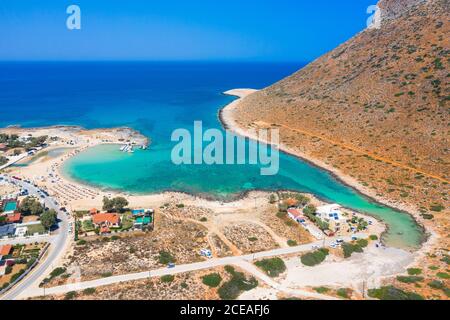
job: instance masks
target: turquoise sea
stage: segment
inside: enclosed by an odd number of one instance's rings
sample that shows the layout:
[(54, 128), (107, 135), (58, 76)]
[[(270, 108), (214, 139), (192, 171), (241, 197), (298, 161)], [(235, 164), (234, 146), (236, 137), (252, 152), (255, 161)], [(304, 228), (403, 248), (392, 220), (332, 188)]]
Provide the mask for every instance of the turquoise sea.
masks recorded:
[(279, 173), (275, 176), (260, 176), (260, 167), (252, 165), (173, 165), (169, 157), (174, 143), (170, 141), (172, 130), (179, 128), (192, 128), (194, 121), (203, 121), (204, 128), (222, 128), (217, 115), (219, 110), (234, 99), (221, 93), (232, 88), (262, 88), (269, 85), (301, 68), (302, 64), (248, 63), (153, 62), (78, 62), (74, 63), (0, 63), (0, 126), (19, 124), (23, 126), (38, 126), (60, 124), (82, 125), (88, 128), (103, 127), (130, 126), (151, 138), (152, 144), (148, 150), (137, 150), (132, 154), (120, 152), (118, 146), (104, 145), (90, 149), (69, 160), (64, 167), (65, 174), (76, 180), (102, 188), (119, 190), (138, 194), (159, 192), (169, 190), (186, 192), (216, 199), (229, 200), (249, 190), (257, 189), (268, 190), (288, 189), (312, 193), (324, 199), (370, 214), (383, 220), (388, 224), (389, 229), (384, 238), (386, 244), (404, 248), (416, 248), (423, 239), (423, 232), (409, 215), (375, 203), (338, 181), (327, 172), (289, 155), (281, 153)]

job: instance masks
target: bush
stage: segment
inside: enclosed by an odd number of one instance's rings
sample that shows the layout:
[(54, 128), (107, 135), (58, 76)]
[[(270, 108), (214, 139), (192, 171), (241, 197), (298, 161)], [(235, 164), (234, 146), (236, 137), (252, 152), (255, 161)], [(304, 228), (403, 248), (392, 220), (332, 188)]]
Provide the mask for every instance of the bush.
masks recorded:
[(257, 266), (266, 272), (266, 274), (270, 276), (271, 277), (276, 277), (278, 276), (286, 270), (286, 266), (283, 260), (282, 259), (277, 257), (278, 258), (265, 259), (256, 262), (255, 265)]
[(449, 279), (450, 277), (450, 275), (447, 273), (443, 272), (439, 272), (438, 274), (437, 272), (437, 276), (442, 279)]
[(74, 291), (69, 291), (71, 292), (67, 292), (64, 299), (66, 300), (70, 300), (74, 299), (77, 295), (78, 294)]
[(105, 272), (100, 275), (105, 278), (110, 277), (112, 276), (112, 272)]
[(430, 282), (429, 281), (428, 286), (434, 289), (443, 289), (445, 286), (443, 282), (438, 280), (434, 280)]
[(393, 286), (386, 286), (376, 289), (369, 289), (368, 292), (369, 297), (375, 298), (381, 300), (424, 300), (424, 299), (421, 295), (411, 292), (407, 292), (397, 288)]
[(404, 283), (414, 283), (418, 282), (423, 281), (423, 277), (419, 276), (397, 276), (397, 280)]
[(160, 281), (161, 279), (161, 282), (165, 283), (169, 283), (173, 282), (174, 278), (174, 276), (172, 275), (163, 275), (165, 276), (161, 276)]
[(422, 269), (418, 268), (411, 268), (407, 269), (408, 274), (411, 275), (418, 275), (422, 273)]
[(365, 239), (359, 239), (358, 238), (357, 243), (360, 247), (364, 248), (368, 246), (368, 241)]
[(336, 291), (336, 294), (340, 297), (347, 299), (349, 298), (349, 290), (346, 288), (341, 288)]
[(320, 287), (317, 287), (313, 288), (316, 292), (322, 294), (327, 293), (330, 289), (326, 287), (322, 287), (324, 286)]
[(293, 247), (298, 245), (298, 243), (294, 240), (288, 240), (287, 242), (288, 246)]
[(158, 259), (159, 263), (162, 264), (166, 265), (170, 263), (174, 263), (176, 260), (171, 254), (170, 252), (164, 251), (160, 251)]
[(361, 253), (363, 252), (363, 248), (358, 244), (344, 243), (343, 242), (342, 247), (344, 255), (345, 258), (349, 258), (354, 252)]
[(222, 280), (221, 275), (217, 273), (213, 273), (202, 277), (202, 283), (210, 287), (218, 287)]
[(376, 235), (371, 235), (369, 236), (370, 240), (374, 241), (378, 240), (378, 236)]
[(85, 240), (79, 240), (77, 243), (77, 245), (81, 245), (79, 246), (84, 245), (88, 242)]
[(94, 288), (87, 288), (83, 290), (83, 293), (86, 295), (91, 295), (95, 293), (96, 291), (96, 289)]
[(311, 267), (319, 264), (323, 262), (329, 253), (328, 249), (322, 248), (316, 251), (307, 253), (301, 256), (301, 261), (304, 265), (309, 266)]
[(203, 217), (199, 220), (202, 222), (206, 222), (207, 220), (207, 218), (205, 217)]
[(65, 273), (66, 272), (66, 268), (62, 267), (58, 267), (54, 269), (50, 274), (50, 278), (52, 279)]
[(224, 300), (234, 300), (239, 296), (242, 291), (247, 291), (257, 287), (258, 281), (253, 277), (247, 279), (242, 272), (236, 272), (232, 266), (226, 266), (225, 269), (232, 275), (231, 279), (223, 284), (218, 290), (219, 297)]

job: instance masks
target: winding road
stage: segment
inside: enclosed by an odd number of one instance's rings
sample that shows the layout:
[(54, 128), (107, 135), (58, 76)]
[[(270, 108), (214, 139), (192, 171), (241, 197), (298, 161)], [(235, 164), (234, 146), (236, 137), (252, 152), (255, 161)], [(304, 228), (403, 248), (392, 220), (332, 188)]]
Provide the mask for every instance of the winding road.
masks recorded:
[[(50, 197), (43, 194), (39, 188), (25, 181), (14, 179), (4, 175), (0, 175), (5, 181), (19, 186), (28, 191), (29, 195), (35, 196), (42, 199), (46, 207), (50, 209), (54, 209), (58, 214), (58, 226), (57, 233), (46, 239), (50, 241), (50, 246), (46, 254), (38, 265), (23, 279), (4, 294), (0, 299), (5, 300), (13, 300), (18, 298), (30, 291), (31, 292), (37, 288), (44, 277), (56, 266), (57, 262), (63, 255), (70, 239), (69, 234), (69, 223), (67, 214), (61, 211), (57, 203)], [(11, 245), (17, 242), (16, 240), (11, 240)], [(24, 243), (29, 240), (25, 239), (19, 243)], [(33, 240), (36, 241), (43, 241), (41, 240)]]

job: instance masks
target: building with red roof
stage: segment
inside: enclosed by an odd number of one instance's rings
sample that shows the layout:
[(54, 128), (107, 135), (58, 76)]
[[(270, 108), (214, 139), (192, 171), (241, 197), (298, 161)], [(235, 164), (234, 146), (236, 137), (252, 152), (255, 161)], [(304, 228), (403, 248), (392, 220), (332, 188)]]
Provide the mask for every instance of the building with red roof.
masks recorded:
[(118, 214), (114, 213), (97, 213), (92, 216), (92, 221), (95, 226), (98, 227), (119, 228), (121, 223), (120, 217)]
[(305, 218), (301, 210), (293, 208), (291, 208), (287, 210), (287, 212), (290, 218), (298, 222), (304, 222), (305, 220)]
[(0, 256), (5, 256), (10, 254), (12, 250), (12, 245), (6, 244), (8, 245), (4, 245), (0, 247)]
[(16, 213), (8, 215), (7, 214), (6, 221), (8, 223), (17, 223), (21, 222), (22, 218), (21, 213)]

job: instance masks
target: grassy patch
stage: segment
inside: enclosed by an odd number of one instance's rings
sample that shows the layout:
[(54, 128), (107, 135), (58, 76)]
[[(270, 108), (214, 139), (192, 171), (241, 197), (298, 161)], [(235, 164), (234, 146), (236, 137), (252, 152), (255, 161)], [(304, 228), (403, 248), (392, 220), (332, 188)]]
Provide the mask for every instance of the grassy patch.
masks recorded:
[(265, 271), (268, 276), (272, 277), (276, 277), (278, 276), (286, 270), (286, 266), (284, 262), (281, 258), (275, 257), (277, 258), (266, 259), (259, 261), (255, 262), (255, 265)]
[(27, 235), (34, 235), (35, 233), (42, 234), (46, 232), (45, 227), (41, 224), (34, 224), (36, 225), (31, 225), (27, 226)]
[(350, 297), (350, 290), (346, 288), (341, 288), (337, 290), (336, 293), (339, 297), (346, 299), (349, 299)]

